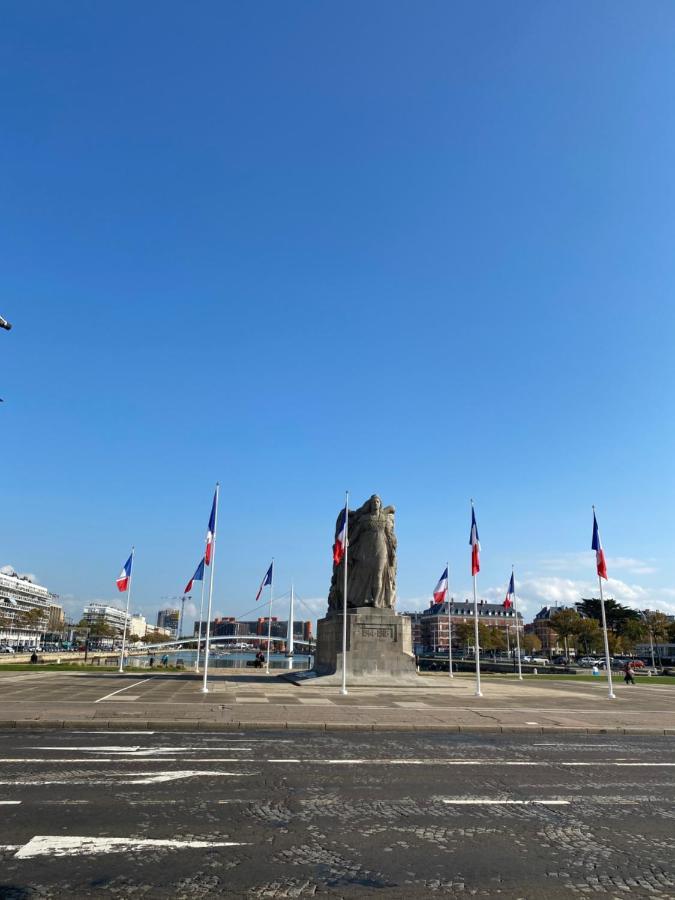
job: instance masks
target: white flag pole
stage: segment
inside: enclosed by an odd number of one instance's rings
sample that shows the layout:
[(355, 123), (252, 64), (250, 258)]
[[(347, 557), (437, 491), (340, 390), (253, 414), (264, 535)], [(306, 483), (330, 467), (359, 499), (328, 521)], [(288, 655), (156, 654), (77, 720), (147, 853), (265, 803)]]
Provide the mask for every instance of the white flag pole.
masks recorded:
[(204, 597), (205, 575), (202, 570), (201, 589), (201, 595), (199, 619), (197, 649), (197, 653), (195, 665), (195, 671), (199, 673), (199, 666), (200, 652), (202, 629), (203, 613)]
[[(210, 564), (210, 578), (208, 602), (207, 622), (205, 639), (203, 683), (202, 692), (209, 693), (208, 682), (208, 669), (210, 649), (210, 626), (212, 611), (212, 599), (214, 575), (217, 532), (218, 503), (219, 493), (219, 482), (217, 482), (215, 492), (215, 504), (214, 527), (212, 538), (212, 548)], [(201, 636), (201, 623), (200, 625), (200, 638)]]
[(119, 665), (119, 671), (121, 674), (124, 670), (124, 660), (126, 641), (127, 628), (129, 616), (130, 597), (131, 589), (131, 582), (133, 573), (135, 548), (132, 545), (131, 556), (131, 563), (128, 583), (127, 588), (127, 592), (126, 611), (124, 625), (122, 646)]
[(267, 645), (266, 664), (266, 673), (269, 675), (271, 638), (272, 612), (273, 596), (274, 558), (272, 558), (270, 580), (269, 604), (268, 625)]
[(453, 670), (452, 651), (452, 624), (451, 601), (449, 579), (449, 561), (446, 565), (447, 579), (447, 594), (446, 594), (448, 614), (448, 632), (449, 654), (449, 677), (454, 678)]
[[(475, 651), (476, 677), (475, 696), (479, 697), (482, 696), (480, 674), (480, 659), (479, 636), (478, 610), (477, 595), (477, 588), (476, 573), (473, 574), (474, 623)], [(471, 500), (472, 514), (472, 529), (473, 527), (474, 513), (473, 502)], [(477, 540), (476, 536), (472, 533), (472, 541)], [(472, 545), (472, 570), (473, 568), (473, 543)]]
[(294, 630), (293, 626), (294, 614), (294, 586), (292, 580), (291, 587), (289, 610), (289, 619), (287, 633), (287, 656), (289, 660), (289, 668), (292, 668), (293, 664), (294, 648)]
[(346, 675), (347, 667), (347, 613), (348, 607), (347, 603), (348, 565), (348, 512), (349, 492), (346, 490), (345, 509), (345, 537), (344, 560), (343, 602), (343, 622), (342, 645), (342, 682), (340, 694), (347, 695)]
[[(610, 659), (607, 626), (603, 592), (602, 579), (598, 572), (598, 579), (600, 594), (600, 600), (602, 624), (605, 654), (605, 662), (607, 674), (608, 688), (608, 699), (617, 699), (613, 691), (613, 686)], [(595, 520), (595, 506), (592, 506), (593, 514)], [(601, 546), (600, 538), (598, 533), (598, 540)]]
[[(514, 590), (513, 597), (514, 611), (516, 619), (516, 637), (518, 665), (518, 679), (522, 681), (523, 679), (522, 672), (521, 659), (519, 635), (518, 610), (517, 609), (517, 599), (515, 589), (515, 578), (514, 580)], [(512, 577), (514, 570), (512, 565)]]

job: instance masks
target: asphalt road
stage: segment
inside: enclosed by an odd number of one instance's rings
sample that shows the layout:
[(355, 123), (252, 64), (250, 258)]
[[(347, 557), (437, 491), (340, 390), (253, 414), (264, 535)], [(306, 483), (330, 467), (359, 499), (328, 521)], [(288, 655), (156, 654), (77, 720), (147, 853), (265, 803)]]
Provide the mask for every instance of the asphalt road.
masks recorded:
[(580, 896), (675, 898), (675, 738), (665, 736), (481, 735), (405, 733), (231, 732), (68, 731), (11, 729), (0, 733), (0, 898), (73, 896), (210, 898), (221, 896), (279, 898), (315, 896), (409, 898), (441, 896), (523, 898), (566, 898)]

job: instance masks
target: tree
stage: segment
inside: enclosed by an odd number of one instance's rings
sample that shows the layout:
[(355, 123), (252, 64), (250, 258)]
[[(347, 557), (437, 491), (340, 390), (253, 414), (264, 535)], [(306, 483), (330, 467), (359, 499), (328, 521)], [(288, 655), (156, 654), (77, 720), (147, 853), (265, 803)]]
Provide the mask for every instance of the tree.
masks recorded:
[(585, 618), (581, 617), (575, 633), (577, 654), (581, 645), (585, 654), (588, 655), (595, 652), (596, 647), (600, 645), (602, 641), (602, 633), (598, 621), (593, 618)]
[(576, 610), (569, 608), (562, 608), (554, 611), (549, 618), (549, 624), (558, 637), (563, 640), (565, 652), (565, 656), (569, 658), (569, 652), (568, 639), (576, 634), (579, 623), (582, 618)]
[[(621, 605), (611, 598), (604, 600), (606, 620), (608, 629), (616, 630), (620, 627), (621, 623), (627, 619), (639, 619), (639, 612)], [(580, 603), (576, 605), (579, 612), (589, 617), (601, 622), (602, 618), (600, 600), (594, 598), (592, 599), (585, 599)]]
[(638, 619), (627, 619), (620, 625), (620, 638), (623, 649), (631, 653), (635, 653), (636, 644), (641, 643), (649, 636), (649, 629), (648, 625), (644, 620)]
[(669, 641), (675, 642), (675, 622), (671, 622), (668, 627), (667, 637)]
[(538, 636), (530, 633), (524, 635), (521, 641), (521, 646), (529, 655), (536, 651), (541, 650), (542, 644)]
[(643, 620), (647, 626), (648, 632), (650, 631), (653, 639), (655, 643), (661, 643), (667, 639), (671, 625), (669, 617), (664, 613), (657, 611), (645, 611)]
[(491, 650), (495, 659), (498, 651), (502, 652), (506, 650), (507, 644), (505, 633), (501, 628), (495, 626), (489, 627), (486, 626), (486, 634), (484, 639), (480, 632), (480, 627), (482, 623), (479, 623), (479, 639), (483, 650)]

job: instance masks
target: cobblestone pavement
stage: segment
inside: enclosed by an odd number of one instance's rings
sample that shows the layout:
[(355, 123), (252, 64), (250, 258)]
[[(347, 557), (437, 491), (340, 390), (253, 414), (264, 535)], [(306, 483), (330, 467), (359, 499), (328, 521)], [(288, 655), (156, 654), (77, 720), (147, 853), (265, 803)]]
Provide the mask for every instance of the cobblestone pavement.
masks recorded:
[(645, 679), (634, 686), (616, 685), (616, 701), (608, 701), (605, 682), (527, 681), (496, 677), (483, 679), (483, 697), (475, 698), (473, 679), (459, 676), (451, 682), (446, 676), (421, 677), (419, 686), (352, 688), (344, 698), (337, 688), (311, 683), (299, 687), (277, 678), (257, 675), (215, 675), (208, 694), (201, 693), (201, 679), (192, 674), (176, 675), (157, 673), (63, 673), (39, 672), (0, 672), (0, 724), (54, 722), (61, 725), (84, 721), (140, 723), (143, 728), (160, 723), (185, 726), (261, 727), (448, 728), (499, 728), (640, 729), (675, 733), (675, 688)]
[(41, 731), (17, 728), (0, 732), (0, 898), (110, 897), (243, 898), (344, 897), (423, 898), (431, 897), (570, 898), (675, 898), (675, 739), (667, 736), (473, 735), (443, 733), (195, 732), (98, 730), (93, 726), (85, 730)]

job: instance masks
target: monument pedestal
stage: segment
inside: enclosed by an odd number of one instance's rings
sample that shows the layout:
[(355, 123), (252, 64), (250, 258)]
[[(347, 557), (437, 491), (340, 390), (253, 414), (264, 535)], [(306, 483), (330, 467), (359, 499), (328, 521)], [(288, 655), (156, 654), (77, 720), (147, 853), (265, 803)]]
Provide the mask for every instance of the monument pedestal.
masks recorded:
[[(416, 672), (415, 660), (412, 652), (411, 623), (409, 617), (397, 616), (393, 610), (365, 606), (349, 609), (347, 616), (347, 685), (387, 685), (398, 682), (417, 683), (419, 677)], [(317, 622), (317, 640), (314, 672), (321, 683), (340, 683), (342, 674), (343, 613), (333, 612)]]

